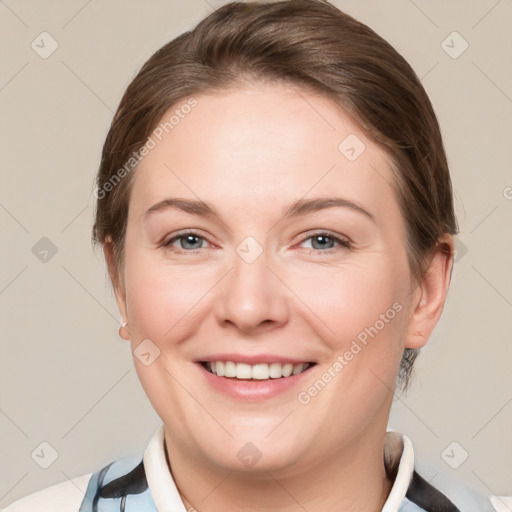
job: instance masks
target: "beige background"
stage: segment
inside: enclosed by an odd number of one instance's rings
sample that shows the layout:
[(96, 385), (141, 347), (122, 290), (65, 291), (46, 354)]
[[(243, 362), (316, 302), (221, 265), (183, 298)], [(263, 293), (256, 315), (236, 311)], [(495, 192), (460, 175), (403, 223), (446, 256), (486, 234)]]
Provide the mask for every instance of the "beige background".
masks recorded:
[[(117, 338), (118, 316), (100, 253), (92, 251), (90, 237), (94, 200), (92, 192), (101, 146), (117, 103), (138, 68), (160, 46), (194, 24), (224, 1), (44, 1), (6, 0), (0, 3), (1, 70), (0, 81), (1, 130), (2, 134), (0, 212), (4, 250), (0, 270), (0, 302), (2, 318), (2, 340), (0, 413), (1, 455), (0, 506), (28, 493), (101, 467), (114, 458), (140, 453), (159, 422), (138, 382), (127, 343)], [(390, 427), (409, 434), (420, 458), (487, 493), (512, 493), (512, 269), (512, 162), (511, 151), (512, 117), (512, 1), (349, 0), (332, 2), (372, 27), (390, 42), (411, 62), (431, 97), (440, 119), (453, 175), (460, 226), (459, 255), (444, 316), (417, 365), (416, 380), (407, 396), (396, 397)], [(42, 32), (46, 31), (59, 43), (56, 51), (45, 60), (31, 47), (32, 41), (48, 50), (51, 42)], [(47, 470), (36, 462), (50, 462), (51, 449), (43, 444), (44, 457), (31, 457), (45, 440), (59, 455)], [(57, 247), (56, 255), (40, 253), (45, 236)], [(464, 40), (470, 45), (458, 58), (451, 58), (463, 48)], [(456, 470), (449, 467), (462, 461), (466, 450), (469, 456)]]

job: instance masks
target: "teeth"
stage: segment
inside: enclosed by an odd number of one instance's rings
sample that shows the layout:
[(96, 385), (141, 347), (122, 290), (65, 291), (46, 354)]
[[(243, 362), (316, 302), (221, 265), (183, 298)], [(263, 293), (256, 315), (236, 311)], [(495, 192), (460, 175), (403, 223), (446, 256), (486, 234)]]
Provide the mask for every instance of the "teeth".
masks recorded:
[(263, 363), (252, 365), (244, 363), (235, 363), (231, 361), (216, 361), (207, 363), (206, 368), (212, 373), (220, 377), (243, 379), (265, 380), (286, 377), (300, 374), (311, 366), (308, 362), (294, 365), (290, 363), (283, 364), (279, 363)]
[(282, 377), (282, 365), (279, 363), (273, 363), (269, 364), (269, 377), (272, 378), (278, 378)]
[(289, 377), (292, 373), (294, 368), (292, 364), (288, 363), (284, 365), (283, 364), (282, 373), (284, 377)]
[[(250, 369), (249, 370), (250, 378), (255, 379), (262, 380), (269, 379), (269, 368), (268, 364), (264, 363), (260, 364), (257, 364), (251, 367), (248, 365)], [(237, 371), (237, 378), (240, 378), (238, 373)]]
[(300, 365), (297, 365), (293, 366), (292, 374), (295, 375), (299, 374), (300, 372), (301, 374), (304, 369), (304, 365), (298, 364)]
[(230, 361), (229, 361), (225, 363), (224, 368), (225, 371), (224, 376), (227, 377), (232, 378), (237, 376), (237, 372), (235, 363)]
[(237, 365), (236, 363), (236, 378), (239, 379), (248, 379), (252, 378), (252, 371), (251, 365), (242, 363), (238, 363)]

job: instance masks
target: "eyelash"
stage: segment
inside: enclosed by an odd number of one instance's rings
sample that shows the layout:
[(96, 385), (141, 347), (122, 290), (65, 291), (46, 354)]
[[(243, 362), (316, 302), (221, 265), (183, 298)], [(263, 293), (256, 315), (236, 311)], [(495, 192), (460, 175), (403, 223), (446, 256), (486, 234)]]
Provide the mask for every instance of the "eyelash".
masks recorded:
[[(198, 233), (193, 231), (185, 231), (173, 237), (166, 242), (162, 244), (165, 247), (170, 247), (172, 243), (178, 240), (186, 238), (188, 236), (194, 236), (200, 239), (202, 239), (206, 241), (206, 238), (202, 236)], [(178, 252), (182, 252), (191, 253), (193, 254), (198, 252), (198, 250), (187, 250), (176, 248)]]
[[(350, 249), (352, 248), (351, 242), (348, 240), (335, 235), (327, 231), (316, 232), (311, 233), (299, 243), (301, 244), (308, 240), (318, 237), (327, 237), (339, 245), (336, 247), (325, 249), (316, 249), (312, 248), (309, 250), (322, 254), (330, 254), (341, 248)], [(164, 247), (171, 247), (172, 243), (185, 238), (188, 236), (194, 236), (207, 242), (206, 238), (194, 231), (185, 231), (173, 237), (161, 245)], [(202, 249), (190, 250), (175, 248), (176, 252), (194, 254), (198, 253)]]
[(308, 236), (301, 241), (301, 244), (308, 240), (313, 239), (319, 237), (326, 237), (330, 239), (339, 245), (336, 247), (321, 250), (321, 249), (315, 250), (317, 249), (312, 248), (309, 250), (323, 254), (330, 254), (342, 248), (347, 249), (352, 249), (352, 244), (348, 239), (339, 237), (332, 233), (328, 231), (322, 231), (318, 232), (309, 233)]

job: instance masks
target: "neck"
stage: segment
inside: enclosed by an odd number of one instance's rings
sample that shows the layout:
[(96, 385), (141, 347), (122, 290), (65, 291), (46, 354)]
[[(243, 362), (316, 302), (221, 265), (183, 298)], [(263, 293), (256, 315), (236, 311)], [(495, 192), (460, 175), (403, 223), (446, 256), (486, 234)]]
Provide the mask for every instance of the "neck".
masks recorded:
[(328, 457), (321, 458), (317, 464), (276, 471), (260, 471), (242, 472), (223, 470), (190, 457), (190, 453), (184, 453), (179, 446), (167, 441), (168, 452), (172, 454), (172, 473), (187, 510), (198, 512), (211, 512), (221, 510), (252, 512), (268, 511), (293, 512), (299, 511), (318, 512), (327, 510), (348, 512), (353, 511), (380, 512), (392, 487), (392, 483), (386, 474), (383, 458), (385, 430), (377, 439), (374, 433), (360, 436), (348, 446), (342, 446)]

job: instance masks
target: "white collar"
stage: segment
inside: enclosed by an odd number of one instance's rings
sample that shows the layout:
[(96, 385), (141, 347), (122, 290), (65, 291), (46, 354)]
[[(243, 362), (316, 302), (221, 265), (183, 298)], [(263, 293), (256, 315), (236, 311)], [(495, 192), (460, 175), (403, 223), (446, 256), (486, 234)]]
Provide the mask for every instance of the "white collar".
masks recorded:
[(409, 438), (405, 435), (393, 432), (388, 432), (386, 436), (385, 445), (385, 459), (386, 465), (398, 463), (398, 468), (392, 488), (388, 497), (382, 509), (382, 512), (397, 512), (405, 497), (413, 475), (414, 469), (414, 453), (412, 444)]
[(164, 443), (164, 426), (162, 423), (151, 439), (143, 455), (143, 461), (146, 477), (151, 495), (158, 512), (187, 512), (167, 464)]
[[(158, 512), (187, 512), (167, 464), (164, 443), (164, 425), (162, 424), (157, 430), (151, 439), (144, 453), (143, 459), (146, 476), (151, 495)], [(412, 444), (409, 438), (404, 435), (395, 433), (389, 433), (386, 437), (386, 457), (395, 463), (399, 460), (396, 478), (389, 495), (383, 507), (382, 512), (397, 512), (407, 492), (412, 476), (414, 468), (414, 456)], [(401, 440), (398, 447), (396, 441)]]

